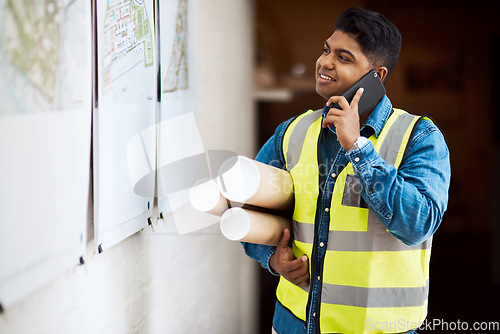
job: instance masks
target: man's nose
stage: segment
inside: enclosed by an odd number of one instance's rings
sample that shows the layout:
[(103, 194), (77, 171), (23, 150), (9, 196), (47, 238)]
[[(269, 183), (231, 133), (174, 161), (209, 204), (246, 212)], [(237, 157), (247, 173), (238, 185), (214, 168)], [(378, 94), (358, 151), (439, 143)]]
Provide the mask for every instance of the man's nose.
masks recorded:
[(327, 54), (329, 55), (323, 55), (320, 59), (320, 66), (323, 68), (330, 69), (328, 70), (334, 69), (335, 63), (334, 65), (334, 60), (332, 54)]

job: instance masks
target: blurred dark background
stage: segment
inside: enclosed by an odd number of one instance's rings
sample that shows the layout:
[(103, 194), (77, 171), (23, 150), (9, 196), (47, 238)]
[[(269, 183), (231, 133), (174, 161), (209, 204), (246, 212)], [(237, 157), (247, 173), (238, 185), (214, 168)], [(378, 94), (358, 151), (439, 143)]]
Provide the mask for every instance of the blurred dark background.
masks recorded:
[[(379, 12), (396, 24), (402, 35), (403, 41), (399, 62), (387, 83), (387, 93), (394, 106), (415, 114), (431, 116), (446, 136), (451, 155), (452, 176), (448, 209), (433, 242), (428, 320), (439, 319), (449, 322), (465, 322), (500, 321), (500, 193), (500, 132), (499, 128), (500, 116), (500, 70), (497, 62), (500, 58), (500, 39), (499, 2), (482, 0), (464, 2), (452, 1), (402, 1), (384, 0), (380, 1), (282, 0), (257, 0), (255, 20), (256, 37), (256, 74), (259, 148), (272, 135), (278, 124), (308, 109), (321, 108), (325, 101), (316, 94), (314, 87), (314, 66), (325, 41), (332, 33), (337, 16), (348, 7), (358, 6)], [(277, 279), (262, 269), (260, 275), (260, 333), (270, 332), (273, 315)]]

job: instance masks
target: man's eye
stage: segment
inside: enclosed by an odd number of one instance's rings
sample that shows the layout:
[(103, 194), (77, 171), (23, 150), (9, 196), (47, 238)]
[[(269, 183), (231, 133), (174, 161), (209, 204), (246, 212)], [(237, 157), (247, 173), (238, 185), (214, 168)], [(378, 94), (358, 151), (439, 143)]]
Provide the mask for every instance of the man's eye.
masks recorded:
[(346, 62), (349, 61), (349, 58), (346, 57), (342, 55), (339, 55), (339, 59), (342, 61)]
[(330, 52), (330, 50), (325, 48), (323, 48), (323, 53), (325, 54), (329, 54)]

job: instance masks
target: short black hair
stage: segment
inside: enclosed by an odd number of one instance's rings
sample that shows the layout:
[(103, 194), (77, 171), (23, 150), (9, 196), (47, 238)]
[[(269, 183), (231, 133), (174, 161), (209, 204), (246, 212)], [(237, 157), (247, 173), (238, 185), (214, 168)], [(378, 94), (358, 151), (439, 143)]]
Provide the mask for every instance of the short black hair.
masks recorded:
[(395, 25), (385, 17), (379, 13), (357, 7), (352, 7), (341, 13), (336, 22), (335, 29), (346, 33), (360, 45), (361, 50), (374, 65), (387, 67), (389, 75), (395, 67), (398, 60), (401, 47), (401, 34)]

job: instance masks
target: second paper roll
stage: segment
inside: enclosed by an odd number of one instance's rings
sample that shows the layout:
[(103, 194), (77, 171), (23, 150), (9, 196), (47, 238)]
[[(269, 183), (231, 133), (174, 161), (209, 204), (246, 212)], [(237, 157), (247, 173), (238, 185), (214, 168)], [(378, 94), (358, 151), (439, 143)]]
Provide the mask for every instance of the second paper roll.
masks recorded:
[(266, 245), (276, 246), (285, 228), (292, 231), (289, 219), (275, 215), (236, 207), (225, 211), (221, 218), (220, 225), (221, 230), (224, 236), (230, 240), (247, 242)]

